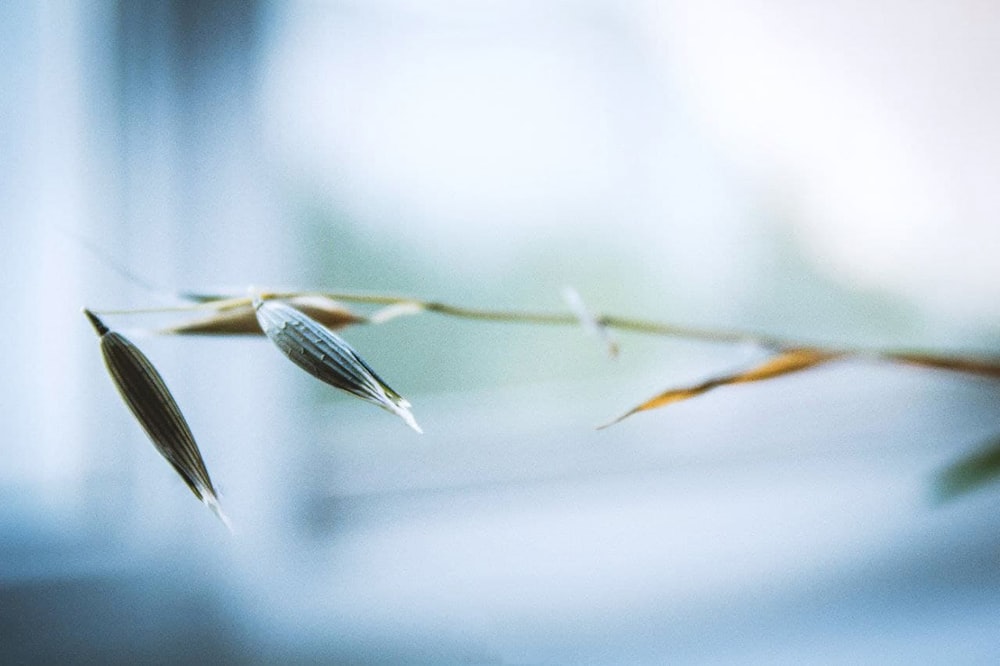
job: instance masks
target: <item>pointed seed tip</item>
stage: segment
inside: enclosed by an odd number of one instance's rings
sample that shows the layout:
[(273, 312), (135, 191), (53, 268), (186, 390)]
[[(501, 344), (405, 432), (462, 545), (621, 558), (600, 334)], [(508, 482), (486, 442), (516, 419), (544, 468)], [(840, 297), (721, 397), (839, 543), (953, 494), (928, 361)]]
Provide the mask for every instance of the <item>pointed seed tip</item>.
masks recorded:
[(617, 417), (605, 423), (599, 425), (595, 427), (595, 430), (603, 430), (608, 428), (619, 423), (636, 412), (633, 410)]
[(220, 504), (215, 496), (207, 493), (204, 496), (203, 501), (212, 511), (225, 526), (232, 535), (234, 532), (231, 521), (222, 509)]
[(409, 410), (403, 410), (398, 413), (408, 425), (419, 434), (423, 434), (423, 431), (415, 419), (415, 418)]
[(102, 336), (109, 331), (108, 327), (104, 324), (102, 320), (95, 315), (95, 314), (85, 307), (80, 310), (87, 318), (99, 336)]
[(411, 411), (407, 407), (402, 407), (398, 404), (391, 404), (391, 411), (401, 418), (405, 423), (419, 434), (423, 434), (423, 431), (417, 422)]

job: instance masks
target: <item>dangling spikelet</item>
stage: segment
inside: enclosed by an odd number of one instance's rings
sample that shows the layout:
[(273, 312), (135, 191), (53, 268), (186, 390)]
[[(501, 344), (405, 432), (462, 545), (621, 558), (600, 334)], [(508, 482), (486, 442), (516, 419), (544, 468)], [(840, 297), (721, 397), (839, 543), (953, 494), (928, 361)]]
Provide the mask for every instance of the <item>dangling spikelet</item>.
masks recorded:
[(378, 376), (344, 340), (302, 312), (279, 301), (255, 298), (253, 303), (261, 329), (282, 353), (298, 366), (321, 381), (373, 403), (399, 416), (412, 428), (418, 432), (422, 432), (410, 410), (410, 404), (383, 381)]
[(205, 503), (228, 528), (232, 530), (228, 517), (223, 513), (211, 480), (191, 431), (178, 406), (159, 374), (142, 352), (123, 336), (111, 330), (96, 316), (84, 308), (85, 313), (100, 338), (100, 346), (106, 366), (120, 394), (161, 455), (172, 465), (198, 499)]

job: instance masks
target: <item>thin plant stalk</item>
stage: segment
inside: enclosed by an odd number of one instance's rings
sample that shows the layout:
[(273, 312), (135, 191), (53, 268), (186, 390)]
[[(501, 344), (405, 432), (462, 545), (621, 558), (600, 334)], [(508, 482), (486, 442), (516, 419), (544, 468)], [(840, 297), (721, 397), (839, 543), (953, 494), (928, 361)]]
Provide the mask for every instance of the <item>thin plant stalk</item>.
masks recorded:
[[(841, 357), (851, 356), (995, 377), (1000, 377), (1000, 358), (970, 357), (936, 353), (869, 349), (810, 344), (795, 340), (744, 331), (685, 326), (645, 319), (595, 314), (592, 321), (604, 328), (647, 335), (721, 344), (751, 344), (776, 352), (806, 348)], [(580, 326), (580, 317), (572, 312), (554, 312), (473, 308), (406, 296), (353, 292), (309, 291), (262, 292), (262, 299), (279, 300), (316, 296), (347, 303), (386, 306), (385, 316), (374, 315), (368, 321), (374, 323), (425, 312), (466, 320), (539, 325)], [(193, 296), (198, 303), (167, 307), (98, 311), (99, 315), (132, 315), (177, 312), (219, 311), (252, 306), (253, 297)]]

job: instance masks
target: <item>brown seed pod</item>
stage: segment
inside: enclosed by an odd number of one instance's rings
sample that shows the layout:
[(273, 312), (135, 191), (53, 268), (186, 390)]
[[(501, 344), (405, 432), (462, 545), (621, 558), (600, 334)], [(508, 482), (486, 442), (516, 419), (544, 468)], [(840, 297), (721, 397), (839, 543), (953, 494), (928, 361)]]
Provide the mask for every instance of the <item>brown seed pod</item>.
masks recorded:
[[(209, 316), (180, 324), (160, 331), (165, 334), (188, 335), (261, 335), (262, 331), (257, 319), (255, 310), (250, 303), (218, 311)], [(331, 330), (337, 330), (353, 324), (364, 323), (367, 319), (353, 313), (342, 304), (322, 296), (300, 296), (287, 300), (288, 304), (304, 313)]]

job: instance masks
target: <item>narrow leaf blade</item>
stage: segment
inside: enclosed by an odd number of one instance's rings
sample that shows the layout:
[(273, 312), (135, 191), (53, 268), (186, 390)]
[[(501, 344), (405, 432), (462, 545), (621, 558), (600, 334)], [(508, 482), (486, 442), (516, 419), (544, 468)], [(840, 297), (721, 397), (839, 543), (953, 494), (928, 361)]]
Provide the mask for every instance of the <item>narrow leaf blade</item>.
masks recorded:
[(1000, 359), (948, 356), (920, 353), (904, 353), (898, 352), (885, 354), (886, 358), (897, 362), (942, 370), (972, 374), (993, 378), (1000, 378)]
[(742, 372), (715, 378), (690, 386), (665, 391), (644, 402), (612, 421), (599, 427), (601, 429), (611, 426), (638, 412), (655, 409), (692, 398), (719, 387), (728, 385), (761, 381), (805, 370), (839, 357), (839, 353), (811, 348), (795, 348), (781, 352), (759, 365)]

